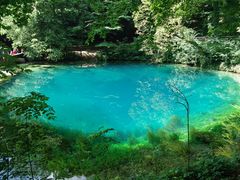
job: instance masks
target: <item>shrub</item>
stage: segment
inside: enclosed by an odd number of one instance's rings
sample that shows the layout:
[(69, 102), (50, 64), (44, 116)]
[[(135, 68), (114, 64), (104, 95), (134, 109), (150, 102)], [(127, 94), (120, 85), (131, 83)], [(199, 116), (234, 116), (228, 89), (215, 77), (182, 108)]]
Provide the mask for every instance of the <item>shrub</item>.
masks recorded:
[(208, 145), (214, 142), (215, 138), (215, 137), (214, 133), (207, 131), (199, 131), (195, 129), (192, 129), (191, 132), (191, 142), (197, 144), (206, 144)]
[(109, 62), (120, 61), (143, 61), (149, 58), (149, 56), (145, 55), (146, 54), (142, 51), (140, 51), (140, 46), (139, 42), (136, 41), (132, 43), (118, 43), (120, 44), (108, 43), (101, 44), (98, 46), (104, 47), (105, 45), (105, 49), (102, 53), (102, 58)]
[(238, 160), (232, 160), (224, 157), (218, 156), (213, 156), (208, 154), (203, 156), (202, 156), (195, 160), (190, 167), (189, 170), (185, 167), (180, 167), (172, 169), (173, 170), (166, 171), (161, 175), (160, 179), (190, 179), (203, 180), (207, 179), (211, 180), (224, 179), (238, 179), (240, 174), (240, 161)]

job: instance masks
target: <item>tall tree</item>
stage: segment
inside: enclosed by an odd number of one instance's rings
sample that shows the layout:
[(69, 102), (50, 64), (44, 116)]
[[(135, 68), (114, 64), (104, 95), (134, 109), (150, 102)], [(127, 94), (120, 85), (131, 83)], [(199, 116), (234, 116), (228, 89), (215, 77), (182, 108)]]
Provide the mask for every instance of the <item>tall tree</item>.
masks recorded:
[(50, 120), (54, 119), (54, 110), (45, 102), (49, 99), (41, 94), (32, 92), (31, 94), (25, 97), (21, 97), (13, 98), (2, 104), (1, 112), (4, 112), (5, 118), (0, 121), (3, 127), (2, 133), (4, 136), (0, 144), (1, 148), (1, 152), (2, 158), (11, 159), (10, 165), (6, 166), (7, 170), (5, 175), (14, 177), (15, 175), (19, 175), (25, 177), (30, 176), (33, 180), (36, 175), (41, 175), (42, 171), (38, 169), (46, 163), (46, 159), (49, 155), (50, 149), (55, 148), (59, 141), (58, 137), (49, 136), (50, 132), (46, 131), (42, 125), (37, 121), (44, 121), (44, 117), (46, 120)]
[[(10, 15), (14, 17), (14, 19), (15, 23), (22, 24), (26, 23), (27, 21), (28, 14), (32, 11), (33, 7), (33, 2), (36, 0), (0, 0), (0, 9), (1, 9), (0, 13), (0, 17), (2, 17)], [(2, 24), (0, 23), (0, 28), (2, 28)], [(0, 21), (1, 22), (1, 18)]]

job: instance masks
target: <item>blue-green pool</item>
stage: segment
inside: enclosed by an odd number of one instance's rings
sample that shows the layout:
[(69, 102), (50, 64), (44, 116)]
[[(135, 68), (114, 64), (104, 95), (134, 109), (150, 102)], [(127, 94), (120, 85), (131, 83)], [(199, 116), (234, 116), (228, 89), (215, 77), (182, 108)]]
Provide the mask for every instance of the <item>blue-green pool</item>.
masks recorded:
[(1, 94), (7, 96), (23, 96), (32, 91), (43, 93), (50, 98), (49, 103), (55, 109), (57, 118), (51, 123), (58, 127), (63, 127), (69, 129), (79, 130), (85, 132), (94, 132), (102, 128), (115, 128), (117, 132), (134, 134), (136, 136), (143, 134), (147, 128), (151, 128), (156, 129), (168, 126), (169, 122), (176, 117), (182, 121), (178, 124), (179, 128), (184, 127), (185, 117), (185, 112), (182, 106), (176, 103), (167, 85), (169, 81), (175, 81), (180, 89), (185, 93), (189, 100), (191, 109), (191, 125), (196, 126), (200, 126), (213, 122), (216, 114), (220, 114), (233, 105), (240, 105), (240, 85), (230, 74), (208, 71), (201, 71), (197, 69), (176, 66), (138, 65), (131, 65), (109, 65), (95, 68), (91, 67), (84, 68), (76, 66), (57, 66), (53, 68), (47, 68), (41, 67), (28, 74), (21, 74), (6, 84), (1, 89)]

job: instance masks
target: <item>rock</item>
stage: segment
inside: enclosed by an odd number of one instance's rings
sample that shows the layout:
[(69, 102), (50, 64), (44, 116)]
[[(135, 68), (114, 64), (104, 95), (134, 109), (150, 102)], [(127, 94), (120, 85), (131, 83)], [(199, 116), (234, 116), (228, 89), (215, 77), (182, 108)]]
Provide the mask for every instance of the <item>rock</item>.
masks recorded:
[(65, 180), (87, 180), (87, 177), (83, 175), (81, 176), (76, 176), (69, 178), (65, 178)]
[(4, 75), (8, 77), (13, 75), (13, 74), (7, 71), (1, 71)]
[(79, 57), (86, 59), (96, 59), (98, 55), (97, 52), (98, 51), (72, 51), (73, 54)]
[(223, 62), (222, 62), (219, 67), (219, 70), (228, 72), (232, 72), (240, 74), (240, 64), (233, 66), (228, 66)]
[(54, 179), (54, 174), (52, 173), (51, 172), (50, 176), (49, 176), (45, 179), (50, 180), (54, 180), (55, 178)]
[(219, 67), (219, 70), (226, 71), (227, 69), (227, 67), (224, 62), (222, 62)]
[(232, 69), (233, 71), (231, 72), (240, 73), (240, 64), (233, 66)]
[(16, 58), (16, 62), (19, 63), (25, 63), (26, 62), (25, 58)]

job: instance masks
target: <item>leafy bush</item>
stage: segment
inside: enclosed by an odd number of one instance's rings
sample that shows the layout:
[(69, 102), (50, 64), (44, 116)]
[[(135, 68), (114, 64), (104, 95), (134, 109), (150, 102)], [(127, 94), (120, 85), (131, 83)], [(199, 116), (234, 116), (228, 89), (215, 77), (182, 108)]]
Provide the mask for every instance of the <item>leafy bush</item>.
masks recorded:
[(97, 46), (105, 47), (105, 49), (102, 53), (102, 58), (109, 62), (116, 61), (143, 61), (149, 58), (149, 56), (146, 56), (145, 53), (140, 50), (141, 46), (139, 42), (136, 41), (132, 43), (121, 43), (117, 44), (111, 43), (103, 43)]
[[(150, 129), (147, 134), (148, 142), (140, 140), (129, 145), (129, 143), (119, 143), (107, 133), (113, 129), (104, 129), (92, 134), (83, 134), (79, 132), (75, 132), (56, 130), (41, 123), (37, 123), (38, 118), (46, 116), (50, 120), (54, 111), (45, 103), (49, 98), (37, 93), (31, 93), (29, 96), (10, 99), (7, 103), (0, 101), (0, 136), (2, 140), (0, 143), (0, 153), (1, 157), (12, 157), (11, 169), (17, 169), (16, 175), (23, 177), (30, 174), (29, 167), (25, 164), (33, 163), (34, 174), (39, 176), (45, 176), (49, 172), (56, 172), (57, 178), (63, 178), (78, 175), (94, 176), (103, 179), (112, 179), (117, 178), (124, 179), (128, 178), (143, 179), (234, 179), (239, 178), (240, 160), (239, 152), (240, 152), (239, 146), (240, 128), (239, 113), (233, 114), (214, 125), (203, 131), (197, 130), (191, 130), (191, 157), (189, 169), (187, 167), (187, 156), (189, 152), (187, 148), (187, 144), (184, 140), (179, 138), (179, 134), (174, 133), (162, 130), (154, 131)], [(8, 163), (0, 163), (0, 167), (3, 171), (9, 168)], [(172, 123), (181, 126), (178, 118), (174, 117)], [(19, 121), (23, 118), (29, 119), (27, 122)], [(6, 105), (9, 108), (1, 108)]]
[(28, 17), (27, 22), (24, 26), (20, 26), (16, 25), (12, 16), (8, 16), (3, 18), (2, 24), (6, 27), (1, 34), (6, 34), (8, 38), (12, 40), (14, 47), (20, 47), (25, 50), (25, 54), (28, 58), (35, 59), (39, 58), (44, 58), (48, 60), (56, 61), (63, 58), (64, 55), (67, 48), (72, 46), (76, 43), (79, 45), (83, 43), (87, 38), (86, 29), (86, 22), (90, 16), (88, 10), (87, 11), (88, 5), (84, 0), (77, 1), (53, 0), (55, 1), (45, 0), (39, 0), (35, 2), (31, 5), (35, 7)]
[(214, 133), (207, 131), (199, 131), (195, 129), (193, 129), (189, 132), (191, 132), (191, 142), (197, 144), (204, 144), (208, 145), (214, 142), (216, 138)]
[[(151, 54), (156, 62), (167, 63), (177, 63), (186, 64), (203, 67), (218, 67), (222, 63), (228, 66), (239, 64), (240, 53), (239, 50), (239, 19), (235, 18), (239, 16), (239, 2), (227, 2), (223, 3), (215, 1), (199, 1), (195, 0), (187, 2), (168, 1), (168, 2), (160, 0), (158, 1), (142, 0), (142, 2), (138, 9), (134, 14), (134, 21), (139, 35), (142, 42), (142, 50), (147, 54)], [(233, 36), (231, 37), (224, 37), (222, 36)]]
[(189, 169), (185, 167), (179, 167), (165, 172), (161, 175), (160, 179), (190, 179), (203, 180), (207, 179), (211, 180), (224, 179), (238, 179), (240, 174), (239, 167), (240, 169), (240, 162), (238, 159), (234, 160), (219, 156), (215, 156), (208, 154), (203, 156), (202, 156), (197, 159), (193, 161)]
[(240, 54), (239, 50), (240, 44), (240, 39), (238, 38), (232, 38), (234, 39), (228, 38), (210, 38), (206, 40), (201, 42), (202, 45), (208, 55), (208, 57), (207, 58), (211, 61), (205, 63), (209, 65), (214, 64), (218, 64), (218, 65), (223, 62), (224, 63), (227, 65), (235, 65), (240, 63)]
[(160, 55), (158, 60), (162, 62), (171, 62), (189, 64), (196, 64), (197, 60), (197, 59), (201, 58), (201, 54), (199, 52), (199, 48), (197, 44), (195, 37), (196, 37), (196, 32), (195, 32), (191, 29), (185, 27), (181, 25), (181, 20), (177, 18), (173, 18), (168, 22), (170, 23), (158, 27), (155, 34), (155, 42), (159, 50)]

